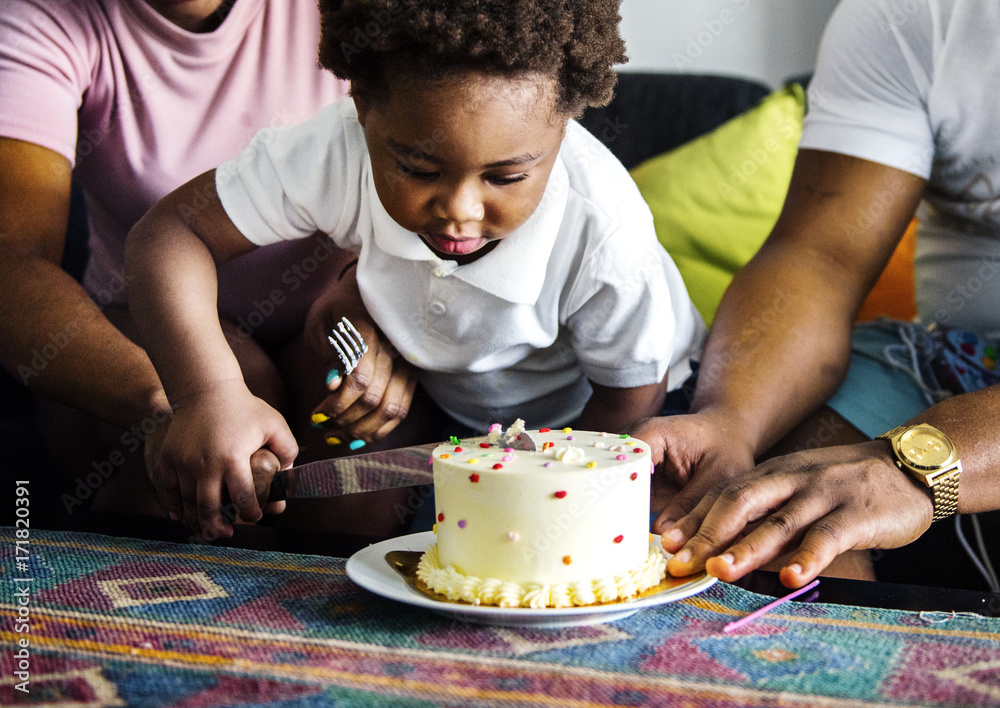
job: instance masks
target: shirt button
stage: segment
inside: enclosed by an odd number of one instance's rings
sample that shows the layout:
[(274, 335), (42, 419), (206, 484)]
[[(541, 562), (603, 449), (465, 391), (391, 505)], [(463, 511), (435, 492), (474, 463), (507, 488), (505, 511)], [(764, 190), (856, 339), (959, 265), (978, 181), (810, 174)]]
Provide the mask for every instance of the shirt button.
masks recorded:
[(433, 314), (439, 316), (446, 314), (447, 310), (446, 306), (443, 302), (439, 301), (433, 301), (430, 305), (430, 309)]

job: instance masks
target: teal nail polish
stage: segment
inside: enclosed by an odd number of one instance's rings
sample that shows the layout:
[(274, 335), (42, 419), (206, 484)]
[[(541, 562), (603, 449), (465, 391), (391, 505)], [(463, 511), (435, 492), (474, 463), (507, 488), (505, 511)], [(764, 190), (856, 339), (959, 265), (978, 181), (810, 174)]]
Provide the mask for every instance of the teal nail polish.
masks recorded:
[(328, 373), (326, 379), (326, 385), (328, 386), (335, 380), (340, 378), (340, 373), (338, 369), (331, 369)]
[(367, 445), (365, 441), (360, 439), (356, 439), (349, 443), (349, 448), (352, 450), (356, 450), (361, 448)]

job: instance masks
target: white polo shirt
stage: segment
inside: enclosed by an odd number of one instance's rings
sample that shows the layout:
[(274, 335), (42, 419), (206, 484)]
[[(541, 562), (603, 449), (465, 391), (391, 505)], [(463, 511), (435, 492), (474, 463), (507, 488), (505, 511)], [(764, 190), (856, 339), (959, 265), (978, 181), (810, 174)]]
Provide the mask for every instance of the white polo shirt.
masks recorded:
[(589, 381), (618, 389), (658, 383), (670, 367), (669, 386), (676, 389), (690, 373), (690, 359), (699, 357), (705, 330), (673, 262), (656, 240), (651, 214), (627, 172), (605, 147), (572, 120), (540, 205), (528, 221), (480, 259), (462, 266), (433, 254), (417, 234), (404, 230), (386, 212), (376, 194), (363, 133), (352, 100), (330, 105), (304, 125), (262, 131), (239, 157), (219, 167), (216, 182), (222, 205), (238, 229), (253, 243), (263, 245), (325, 231), (338, 246), (359, 252), (358, 283), (368, 311), (402, 356), (422, 370), (421, 383), (443, 409), (465, 424), (482, 429), (494, 422), (509, 423), (520, 416), (532, 427), (563, 425), (578, 416), (592, 393)]

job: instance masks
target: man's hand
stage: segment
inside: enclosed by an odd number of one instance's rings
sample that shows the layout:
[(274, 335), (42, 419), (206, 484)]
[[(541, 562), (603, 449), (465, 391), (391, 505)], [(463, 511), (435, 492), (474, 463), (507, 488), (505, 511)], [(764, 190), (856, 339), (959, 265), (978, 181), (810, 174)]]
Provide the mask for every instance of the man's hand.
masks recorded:
[(649, 444), (653, 461), (668, 485), (682, 487), (653, 523), (653, 532), (660, 533), (669, 528), (672, 523), (692, 511), (706, 493), (718, 485), (753, 468), (753, 451), (730, 429), (727, 421), (717, 419), (708, 413), (650, 418), (640, 423), (633, 432), (633, 436)]
[(205, 539), (232, 536), (230, 520), (221, 513), (224, 497), (227, 493), (241, 520), (251, 522), (261, 517), (261, 499), (266, 500), (271, 478), (276, 471), (290, 467), (297, 452), (297, 446), (283, 418), (268, 405), (250, 394), (241, 382), (222, 382), (210, 391), (191, 396), (177, 404), (170, 424), (154, 432), (147, 441), (146, 451), (147, 467), (162, 505), (174, 520), (179, 519)]
[(779, 573), (783, 585), (797, 588), (811, 581), (839, 555), (850, 550), (899, 547), (916, 539), (929, 527), (934, 510), (929, 492), (895, 466), (886, 441), (872, 441), (855, 445), (809, 450), (767, 460), (750, 473), (713, 488), (661, 538), (665, 549), (676, 554), (668, 563), (668, 572), (681, 577), (705, 569), (711, 575), (730, 582), (788, 552), (792, 554)]

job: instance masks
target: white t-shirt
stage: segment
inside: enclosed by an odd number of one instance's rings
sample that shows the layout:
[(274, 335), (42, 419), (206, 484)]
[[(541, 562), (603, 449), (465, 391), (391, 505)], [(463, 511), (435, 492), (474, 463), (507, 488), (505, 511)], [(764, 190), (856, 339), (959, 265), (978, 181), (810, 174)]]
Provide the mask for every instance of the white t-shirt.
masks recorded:
[(660, 382), (669, 367), (669, 387), (677, 388), (690, 373), (689, 359), (699, 355), (705, 329), (674, 264), (656, 240), (651, 214), (627, 172), (606, 148), (576, 123), (571, 121), (540, 206), (526, 223), (481, 258), (465, 266), (437, 257), (419, 237), (393, 222), (376, 195), (363, 133), (352, 100), (329, 106), (301, 126), (262, 131), (239, 157), (219, 167), (216, 183), (221, 201), (232, 221), (249, 240), (260, 245), (306, 237), (318, 230), (329, 234), (338, 246), (359, 251), (358, 283), (368, 311), (399, 352), (422, 371), (422, 383), (432, 397), (454, 418), (478, 428), (522, 417), (530, 426), (563, 425), (579, 415), (592, 392), (588, 380), (608, 387), (635, 387)]
[(994, 0), (843, 0), (833, 15), (823, 40), (816, 74), (809, 88), (809, 105), (801, 146), (851, 155), (910, 172), (929, 180), (921, 208), (915, 265), (918, 309), (921, 320), (965, 327), (987, 335), (1000, 334), (1000, 68), (1000, 4)]

